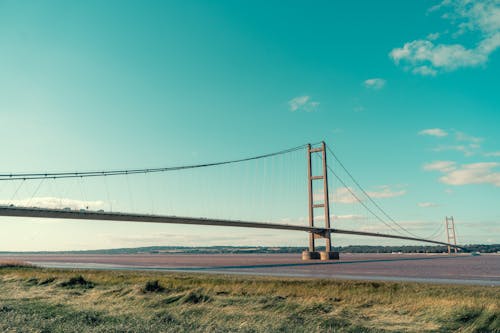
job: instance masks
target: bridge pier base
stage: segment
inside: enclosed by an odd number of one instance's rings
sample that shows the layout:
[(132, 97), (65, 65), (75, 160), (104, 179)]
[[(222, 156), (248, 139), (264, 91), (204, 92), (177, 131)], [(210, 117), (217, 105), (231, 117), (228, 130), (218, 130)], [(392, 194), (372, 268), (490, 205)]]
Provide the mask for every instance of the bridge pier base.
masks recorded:
[(324, 261), (333, 260), (339, 260), (339, 252), (329, 251), (303, 251), (302, 254), (302, 260), (320, 260)]
[(320, 259), (324, 261), (331, 260), (339, 260), (339, 252), (329, 251), (321, 251), (320, 254)]
[(315, 251), (303, 251), (302, 254), (302, 260), (317, 260), (321, 258), (320, 253), (321, 252)]

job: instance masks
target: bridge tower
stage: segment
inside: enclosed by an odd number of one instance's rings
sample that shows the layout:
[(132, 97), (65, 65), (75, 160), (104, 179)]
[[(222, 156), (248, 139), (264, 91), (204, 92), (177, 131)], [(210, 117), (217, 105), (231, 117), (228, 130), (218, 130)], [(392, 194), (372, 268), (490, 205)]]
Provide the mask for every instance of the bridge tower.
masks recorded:
[[(456, 245), (456, 234), (455, 229), (454, 220), (453, 216), (449, 217), (445, 216), (445, 222), (447, 238), (447, 243)], [(451, 254), (451, 247), (452, 246), (448, 245), (448, 254)], [(457, 251), (458, 251), (456, 247), (454, 247), (454, 252), (457, 253)]]
[[(319, 147), (312, 148), (308, 143), (307, 150), (308, 176), (308, 193), (309, 227), (315, 227), (315, 211), (319, 209), (323, 209), (324, 221), (324, 228), (329, 229), (330, 227), (330, 214), (328, 185), (327, 166), (326, 145), (324, 140)], [(302, 258), (304, 260), (318, 259), (325, 260), (339, 259), (339, 253), (331, 251), (331, 233), (327, 231), (319, 233), (309, 232), (309, 247), (307, 251), (303, 251)], [(322, 174), (318, 175), (313, 175), (313, 170), (312, 166), (313, 162), (312, 156), (321, 152), (322, 166), (321, 164)], [(319, 203), (315, 203), (314, 190), (314, 184), (319, 181), (323, 182), (321, 197), (322, 197)], [(317, 252), (315, 243), (316, 239), (325, 239), (325, 251)]]

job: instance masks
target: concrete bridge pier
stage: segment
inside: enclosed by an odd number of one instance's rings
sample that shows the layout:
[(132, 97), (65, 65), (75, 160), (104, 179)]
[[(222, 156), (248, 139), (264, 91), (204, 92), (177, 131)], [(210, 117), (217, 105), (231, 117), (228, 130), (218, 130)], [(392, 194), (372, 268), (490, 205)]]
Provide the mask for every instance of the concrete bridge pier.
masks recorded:
[(331, 251), (307, 251), (307, 250), (302, 252), (302, 260), (320, 260), (324, 261), (333, 260), (338, 260), (339, 258), (339, 252)]
[(316, 251), (308, 251), (306, 250), (302, 252), (302, 260), (313, 260), (320, 259), (320, 252)]
[[(328, 188), (328, 183), (326, 147), (325, 142), (322, 142), (320, 146), (313, 149), (309, 143), (307, 150), (308, 174), (309, 215), (309, 227), (315, 227), (315, 209), (319, 209), (323, 210), (323, 220), (325, 225), (325, 229), (330, 229), (330, 211), (329, 206), (330, 204)], [(329, 230), (321, 233), (311, 232), (309, 234), (309, 247), (308, 251), (304, 251), (302, 254), (302, 260), (339, 260), (339, 253), (331, 251), (331, 234)], [(321, 164), (322, 174), (317, 175), (313, 175), (312, 168), (312, 155), (317, 153), (321, 154), (322, 166)], [(322, 183), (322, 197), (320, 202), (314, 198), (313, 185), (317, 181)], [(325, 240), (325, 251), (316, 251), (315, 246), (315, 239), (320, 238)]]
[(339, 252), (331, 251), (321, 251), (320, 254), (320, 259), (324, 261), (329, 260), (339, 260)]

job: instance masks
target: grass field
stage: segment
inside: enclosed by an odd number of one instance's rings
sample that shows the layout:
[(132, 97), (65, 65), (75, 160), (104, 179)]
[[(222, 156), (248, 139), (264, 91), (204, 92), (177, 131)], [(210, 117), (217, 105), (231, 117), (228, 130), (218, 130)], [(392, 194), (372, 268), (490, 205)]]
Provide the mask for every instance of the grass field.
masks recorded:
[(310, 279), (294, 279), (170, 273), (43, 269), (15, 263), (0, 264), (0, 332), (308, 332), (500, 332), (500, 287), (453, 286), (405, 283), (360, 282)]

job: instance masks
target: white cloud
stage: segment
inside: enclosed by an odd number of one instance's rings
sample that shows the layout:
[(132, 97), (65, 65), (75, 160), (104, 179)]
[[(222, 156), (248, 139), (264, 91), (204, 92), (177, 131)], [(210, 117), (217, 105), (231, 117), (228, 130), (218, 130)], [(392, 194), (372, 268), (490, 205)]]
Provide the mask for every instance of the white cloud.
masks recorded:
[[(195, 237), (191, 234), (184, 232), (169, 232), (141, 233), (130, 235), (102, 234), (100, 236), (106, 244), (115, 244), (116, 247), (131, 246), (135, 247), (140, 246), (160, 245), (175, 246), (212, 246), (216, 245), (251, 246), (255, 246), (277, 244), (277, 239), (276, 234), (259, 232), (246, 233), (242, 230), (237, 230), (233, 229), (230, 233), (216, 233), (212, 232), (206, 233), (201, 232)], [(294, 242), (295, 236), (288, 234), (286, 239), (281, 238), (278, 242), (282, 242), (286, 244), (291, 241)]]
[[(337, 203), (348, 204), (356, 203), (364, 199), (363, 195), (352, 188), (343, 187), (339, 187), (334, 191), (332, 198), (333, 202)], [(407, 193), (407, 191), (403, 189), (396, 190), (392, 189), (389, 185), (382, 185), (375, 188), (375, 190), (367, 191), (365, 192), (372, 198), (391, 198), (401, 196)]]
[(486, 64), (490, 54), (500, 47), (500, 2), (496, 0), (458, 0), (454, 1), (444, 0), (440, 5), (432, 7), (431, 12), (443, 9), (450, 10), (441, 17), (450, 19), (456, 30), (453, 36), (457, 37), (467, 32), (477, 32), (480, 38), (473, 47), (468, 47), (458, 43), (445, 44), (441, 43), (437, 44), (433, 43), (440, 35), (439, 33), (429, 34), (426, 39), (420, 39), (405, 43), (403, 47), (393, 49), (389, 55), (396, 64), (403, 64), (405, 69), (421, 75), (435, 75), (439, 72), (450, 71), (464, 67), (473, 67)]
[(434, 40), (438, 39), (440, 37), (440, 33), (436, 32), (437, 33), (431, 33), (427, 35), (426, 39), (429, 40), (433, 41)]
[[(421, 233), (427, 232), (431, 228), (436, 226), (433, 222), (421, 221), (398, 221), (398, 223), (405, 227), (408, 230), (412, 232)], [(394, 229), (399, 230), (394, 226), (391, 228), (390, 226), (379, 224), (369, 223), (362, 225), (358, 228), (360, 231), (372, 232), (387, 233), (394, 233)]]
[(500, 8), (498, 0), (462, 0), (450, 2), (449, 0), (445, 0), (441, 4), (442, 7), (451, 5), (455, 11), (449, 18), (457, 22), (459, 29), (458, 34), (462, 34), (468, 31), (473, 31), (478, 30), (484, 33), (494, 33), (500, 31)]
[(493, 169), (499, 167), (500, 163), (489, 162), (485, 162), (479, 163), (468, 164), (461, 166), (461, 167), (446, 174), (440, 178), (440, 181), (446, 184), (453, 185), (482, 184), (491, 184), (495, 186), (500, 187), (500, 172), (493, 171)]
[(379, 90), (383, 88), (385, 86), (386, 82), (384, 79), (378, 78), (371, 78), (373, 79), (368, 79), (363, 82), (364, 86), (367, 88), (369, 88), (375, 90)]
[(363, 232), (380, 233), (385, 233), (387, 234), (394, 233), (394, 228), (395, 229), (398, 230), (396, 227), (392, 228), (389, 227), (384, 225), (365, 225), (357, 228), (358, 230)]
[(441, 70), (451, 71), (460, 67), (471, 67), (486, 63), (489, 54), (485, 54), (474, 49), (467, 49), (463, 46), (459, 44), (446, 45), (442, 44), (436, 45), (430, 41), (424, 40), (417, 40), (403, 44), (403, 48), (393, 50), (390, 54), (396, 64), (406, 61), (415, 73), (427, 75), (432, 75)]
[(401, 190), (394, 190), (389, 187), (391, 186), (385, 185), (381, 185), (383, 186), (379, 186), (377, 190), (373, 191), (367, 191), (367, 193), (370, 197), (375, 198), (389, 198), (401, 196), (407, 193), (407, 191), (403, 189)]
[(0, 200), (0, 205), (13, 205), (23, 207), (50, 208), (48, 209), (60, 209), (69, 208), (74, 210), (87, 209), (92, 210), (96, 210), (103, 209), (107, 204), (103, 201), (86, 201), (70, 199), (66, 198), (46, 197), (36, 197), (31, 199), (5, 200)]
[(311, 100), (310, 96), (305, 95), (303, 96), (299, 96), (292, 99), (288, 102), (289, 107), (291, 112), (298, 111), (302, 111), (311, 112), (315, 111), (320, 104), (319, 102)]
[[(281, 218), (276, 221), (277, 223), (294, 224), (303, 225), (304, 223), (308, 223), (309, 219), (310, 218), (306, 217), (302, 216), (297, 218), (287, 217)], [(316, 219), (317, 217), (315, 216), (314, 218)]]
[(456, 151), (461, 152), (466, 156), (473, 156), (477, 151), (480, 147), (479, 145), (475, 144), (470, 144), (466, 145), (440, 145), (433, 149), (433, 151), (437, 152), (446, 151)]
[(424, 208), (435, 207), (439, 206), (435, 203), (429, 202), (422, 202), (417, 204), (419, 205), (417, 206)]
[(310, 97), (308, 96), (300, 96), (292, 99), (288, 102), (291, 111), (295, 111), (302, 107), (303, 106), (309, 101)]
[(500, 151), (495, 151), (497, 152), (493, 152), (485, 153), (484, 156), (489, 157), (500, 157)]
[[(462, 153), (466, 156), (471, 156), (476, 154), (480, 152), (481, 147), (480, 143), (485, 140), (483, 138), (477, 137), (472, 136), (460, 131), (452, 130), (454, 140), (453, 144), (444, 145), (440, 145), (432, 149), (432, 150), (436, 152), (447, 151), (457, 151)], [(420, 135), (425, 135), (439, 137), (444, 137), (449, 136), (449, 132), (439, 128), (433, 128), (429, 129), (424, 129), (417, 133)]]
[(452, 161), (437, 161), (423, 165), (423, 169), (427, 171), (433, 171), (448, 172), (452, 171), (456, 169), (456, 163)]
[(350, 204), (358, 202), (358, 201), (352, 193), (355, 193), (354, 189), (345, 187), (338, 187), (333, 194), (333, 200), (335, 203)]
[(421, 66), (414, 68), (412, 71), (413, 74), (420, 74), (424, 76), (435, 76), (437, 73), (437, 71), (427, 66)]
[(331, 218), (333, 218), (335, 220), (361, 220), (366, 219), (366, 216), (355, 214), (346, 214), (344, 215), (332, 215)]
[(444, 174), (443, 176), (439, 178), (440, 182), (447, 184), (456, 186), (460, 185), (475, 184), (491, 184), (500, 188), (500, 172), (494, 170), (500, 166), (500, 163), (490, 162), (486, 162), (467, 164), (457, 166), (455, 162), (447, 161), (439, 161), (424, 165), (424, 170), (431, 171), (438, 171)]
[(448, 134), (445, 130), (438, 128), (434, 128), (430, 129), (426, 129), (422, 130), (417, 134), (421, 135), (425, 135), (439, 137), (444, 137), (448, 135)]
[(476, 144), (481, 143), (483, 140), (483, 138), (475, 137), (459, 131), (458, 130), (455, 134), (456, 140), (459, 141), (463, 141), (470, 142)]

